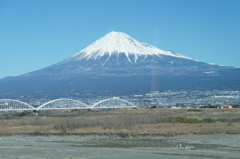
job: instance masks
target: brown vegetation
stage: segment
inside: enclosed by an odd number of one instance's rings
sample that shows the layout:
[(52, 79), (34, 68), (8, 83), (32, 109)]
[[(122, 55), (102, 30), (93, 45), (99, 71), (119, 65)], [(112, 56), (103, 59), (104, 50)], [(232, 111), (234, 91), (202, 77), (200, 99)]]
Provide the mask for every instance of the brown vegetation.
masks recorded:
[[(190, 111), (186, 109), (180, 109), (176, 110), (172, 109), (122, 109), (124, 110), (92, 111), (50, 111), (40, 112), (39, 116), (35, 116), (31, 113), (24, 113), (26, 116), (12, 115), (8, 117), (4, 117), (0, 119), (0, 135), (27, 134), (37, 135), (41, 134), (45, 135), (50, 134), (59, 134), (98, 135), (118, 135), (123, 137), (131, 135), (160, 135), (169, 136), (187, 134), (240, 134), (240, 109), (202, 109), (202, 111)], [(203, 118), (202, 115), (208, 116)]]

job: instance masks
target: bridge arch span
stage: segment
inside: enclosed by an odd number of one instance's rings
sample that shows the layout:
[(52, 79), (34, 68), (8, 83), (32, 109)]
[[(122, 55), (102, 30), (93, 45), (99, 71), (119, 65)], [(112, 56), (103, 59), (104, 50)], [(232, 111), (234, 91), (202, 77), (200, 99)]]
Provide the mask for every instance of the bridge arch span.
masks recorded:
[(0, 99), (0, 110), (3, 111), (8, 111), (23, 110), (35, 110), (36, 108), (27, 103), (17, 100), (11, 99)]
[(133, 103), (126, 101), (128, 100), (121, 99), (118, 97), (112, 97), (114, 98), (105, 99), (98, 102), (91, 106), (93, 107), (91, 107), (92, 109), (97, 108), (136, 108), (138, 107), (133, 104)]
[(41, 105), (36, 109), (39, 110), (45, 110), (62, 109), (86, 109), (90, 107), (84, 103), (81, 103), (83, 102), (77, 100), (64, 98), (62, 98), (58, 99), (52, 100)]

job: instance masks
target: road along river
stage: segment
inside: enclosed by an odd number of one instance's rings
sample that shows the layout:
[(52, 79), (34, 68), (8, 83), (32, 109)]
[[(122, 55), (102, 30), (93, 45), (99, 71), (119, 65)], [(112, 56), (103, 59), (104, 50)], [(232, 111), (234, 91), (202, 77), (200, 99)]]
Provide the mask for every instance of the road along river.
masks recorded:
[(221, 159), (225, 158), (234, 159), (239, 159), (240, 153), (240, 135), (186, 135), (170, 137), (156, 136), (158, 137), (147, 136), (129, 137), (123, 138), (115, 136), (107, 137), (109, 136), (78, 136), (72, 135), (60, 136), (56, 135), (42, 136), (33, 136), (15, 135), (13, 136), (0, 136), (0, 158), (3, 159), (129, 159), (127, 158), (136, 159), (159, 159), (157, 158), (166, 159), (190, 159), (194, 158), (205, 159)]

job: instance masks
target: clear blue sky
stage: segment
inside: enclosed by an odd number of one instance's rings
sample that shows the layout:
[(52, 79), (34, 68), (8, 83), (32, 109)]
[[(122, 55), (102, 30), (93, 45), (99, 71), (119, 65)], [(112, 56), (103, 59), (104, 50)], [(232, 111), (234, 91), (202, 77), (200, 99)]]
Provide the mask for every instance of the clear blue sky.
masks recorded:
[(119, 31), (124, 32), (138, 40), (148, 43), (165, 50), (173, 50), (179, 53), (204, 62), (212, 63), (229, 66), (240, 67), (240, 0), (0, 0), (0, 78), (19, 75), (46, 67), (61, 61), (69, 57), (78, 52), (93, 42), (111, 31)]

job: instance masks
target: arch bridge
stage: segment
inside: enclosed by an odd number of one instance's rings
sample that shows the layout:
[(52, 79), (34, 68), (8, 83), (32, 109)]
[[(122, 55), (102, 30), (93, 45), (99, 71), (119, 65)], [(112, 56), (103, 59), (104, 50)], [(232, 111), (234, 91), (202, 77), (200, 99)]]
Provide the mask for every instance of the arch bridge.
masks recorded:
[(63, 109), (89, 109), (89, 106), (77, 100), (69, 99), (56, 99), (45, 103), (38, 107), (37, 108), (36, 110), (46, 110)]
[(72, 109), (116, 109), (125, 108), (123, 109), (130, 108), (138, 108), (134, 104), (125, 100), (121, 99), (117, 97), (112, 97), (114, 98), (105, 99), (98, 102), (90, 106), (77, 100), (71, 99), (66, 99), (64, 98), (52, 100), (43, 104), (38, 107), (34, 107), (29, 104), (18, 100), (10, 99), (0, 99), (0, 111), (15, 111), (20, 110), (24, 111), (29, 110), (38, 110), (36, 111), (45, 110), (53, 110)]
[(0, 99), (0, 111), (18, 110), (34, 110), (35, 108), (27, 103), (17, 100), (9, 99)]
[(136, 106), (132, 103), (125, 100), (121, 99), (118, 97), (112, 97), (114, 98), (105, 99), (98, 102), (92, 105), (92, 109), (100, 108), (101, 109), (105, 109), (120, 108), (137, 108), (137, 106)]

